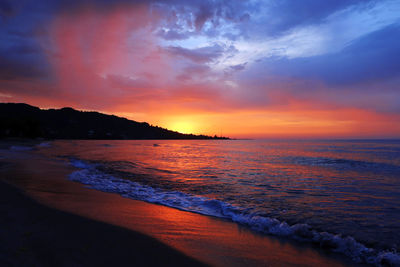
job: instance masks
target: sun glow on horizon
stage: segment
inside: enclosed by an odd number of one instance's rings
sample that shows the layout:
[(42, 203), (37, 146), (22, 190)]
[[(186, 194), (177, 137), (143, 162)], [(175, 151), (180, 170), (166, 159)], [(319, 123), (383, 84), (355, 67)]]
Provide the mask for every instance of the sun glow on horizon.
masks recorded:
[(169, 124), (167, 128), (171, 130), (186, 134), (197, 134), (197, 128), (194, 124), (194, 123), (187, 121), (175, 121), (170, 124)]
[[(400, 1), (385, 0), (366, 5), (359, 1), (348, 3), (304, 5), (301, 1), (283, 1), (277, 5), (268, 0), (255, 4), (250, 1), (193, 1), (173, 1), (167, 4), (162, 1), (94, 1), (88, 1), (30, 1), (26, 4), (15, 4), (15, 14), (8, 16), (4, 31), (0, 31), (1, 40), (0, 55), (5, 64), (0, 64), (0, 102), (26, 103), (44, 108), (72, 107), (79, 110), (103, 112), (187, 134), (227, 136), (233, 138), (317, 137), (396, 138), (400, 136), (399, 86), (400, 79), (397, 53), (400, 37)], [(16, 32), (23, 32), (27, 35), (15, 42)], [(303, 12), (292, 12), (299, 7)]]

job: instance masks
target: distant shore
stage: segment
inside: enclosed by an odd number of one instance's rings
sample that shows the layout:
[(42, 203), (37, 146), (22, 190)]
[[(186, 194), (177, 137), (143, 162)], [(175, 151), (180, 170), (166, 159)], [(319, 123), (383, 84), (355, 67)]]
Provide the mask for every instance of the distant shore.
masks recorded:
[(56, 161), (38, 157), (34, 152), (16, 151), (8, 150), (4, 144), (0, 148), (0, 176), (4, 180), (19, 187), (22, 191), (2, 182), (0, 186), (1, 201), (0, 212), (6, 215), (0, 218), (0, 239), (5, 241), (0, 246), (0, 265), (11, 266), (111, 266), (201, 266), (203, 261), (207, 265), (221, 266), (355, 266), (334, 255), (326, 255), (308, 246), (256, 234), (231, 222), (188, 212), (181, 211), (167, 207), (124, 198), (114, 194), (106, 193), (86, 188), (82, 185), (68, 180), (67, 176), (74, 169), (61, 160)]
[(185, 134), (160, 127), (151, 125), (145, 122), (139, 122), (120, 117), (113, 115), (109, 115), (93, 111), (79, 111), (69, 107), (58, 109), (43, 109), (23, 103), (0, 103), (0, 138), (11, 138), (15, 137), (30, 138), (60, 139), (103, 140), (191, 140), (195, 139), (200, 140), (204, 139), (225, 140), (230, 138), (216, 135), (212, 136), (202, 134), (198, 135), (194, 134)]

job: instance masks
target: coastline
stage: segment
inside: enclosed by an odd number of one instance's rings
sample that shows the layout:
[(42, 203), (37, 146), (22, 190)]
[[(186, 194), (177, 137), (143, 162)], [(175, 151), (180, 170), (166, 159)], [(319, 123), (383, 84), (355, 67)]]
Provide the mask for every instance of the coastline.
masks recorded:
[[(105, 223), (121, 227), (150, 236), (183, 253), (208, 264), (218, 266), (243, 266), (247, 265), (260, 266), (338, 266), (355, 265), (340, 258), (336, 255), (327, 255), (303, 244), (297, 244), (276, 238), (258, 235), (236, 224), (219, 219), (134, 200), (127, 199), (115, 194), (106, 193), (86, 188), (81, 184), (67, 180), (66, 176), (74, 169), (61, 160), (57, 161), (42, 158), (26, 153), (14, 153), (14, 157), (8, 157), (6, 161), (10, 162), (7, 168), (1, 168), (2, 176), (9, 182), (18, 186), (28, 195), (43, 205)], [(148, 248), (149, 253), (158, 255), (158, 251)]]

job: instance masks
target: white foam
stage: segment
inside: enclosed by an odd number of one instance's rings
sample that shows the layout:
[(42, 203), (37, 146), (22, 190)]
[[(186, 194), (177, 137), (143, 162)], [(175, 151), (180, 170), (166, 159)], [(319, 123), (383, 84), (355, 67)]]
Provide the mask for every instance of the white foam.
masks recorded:
[[(75, 167), (82, 169), (94, 169), (95, 165), (88, 163), (85, 162), (81, 160), (71, 159), (70, 161), (71, 165), (73, 165)], [(75, 173), (70, 174), (72, 175)]]
[(69, 179), (80, 182), (100, 191), (117, 193), (125, 197), (163, 205), (187, 211), (228, 219), (262, 233), (287, 237), (291, 239), (313, 243), (318, 245), (323, 248), (346, 255), (356, 262), (373, 264), (377, 266), (387, 265), (392, 266), (400, 266), (400, 256), (397, 252), (377, 251), (371, 248), (368, 248), (351, 237), (345, 237), (325, 232), (318, 232), (306, 224), (299, 224), (291, 225), (273, 218), (265, 217), (250, 213), (246, 209), (239, 207), (217, 200), (176, 191), (167, 191), (128, 180), (115, 177), (104, 173), (96, 169), (96, 165), (79, 160), (73, 159), (70, 164), (80, 169), (70, 174)]

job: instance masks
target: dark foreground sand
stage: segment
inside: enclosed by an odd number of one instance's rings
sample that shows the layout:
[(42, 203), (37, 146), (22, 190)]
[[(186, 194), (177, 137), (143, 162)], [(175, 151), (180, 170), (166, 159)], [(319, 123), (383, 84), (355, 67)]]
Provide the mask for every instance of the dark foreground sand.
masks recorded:
[(328, 255), (312, 247), (275, 238), (256, 234), (249, 230), (227, 221), (120, 197), (119, 195), (106, 193), (86, 188), (81, 184), (69, 181), (66, 176), (74, 170), (64, 162), (46, 159), (33, 152), (12, 152), (2, 149), (0, 153), (0, 160), (4, 164), (0, 168), (0, 178), (21, 188), (26, 196), (11, 186), (3, 183), (0, 184), (0, 213), (0, 266), (188, 266), (199, 266), (201, 262), (216, 266), (355, 266), (336, 255)]
[(184, 255), (154, 239), (145, 235), (119, 227), (85, 218), (43, 206), (28, 198), (15, 188), (0, 181), (0, 193), (1, 197), (0, 204), (0, 266), (167, 266), (206, 266), (199, 262)]

